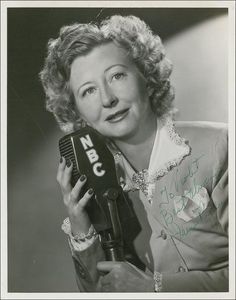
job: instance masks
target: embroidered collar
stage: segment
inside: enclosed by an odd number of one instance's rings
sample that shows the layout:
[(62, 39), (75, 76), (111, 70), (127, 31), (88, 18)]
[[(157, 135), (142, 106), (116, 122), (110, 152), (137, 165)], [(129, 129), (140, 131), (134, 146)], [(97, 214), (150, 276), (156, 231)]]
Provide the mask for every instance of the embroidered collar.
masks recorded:
[(125, 174), (124, 180), (126, 184), (124, 187), (125, 191), (138, 189), (141, 190), (148, 199), (151, 204), (156, 181), (161, 177), (165, 175), (174, 167), (180, 164), (183, 159), (190, 154), (191, 150), (190, 145), (189, 147), (188, 142), (177, 133), (171, 117), (168, 115), (157, 120), (157, 131), (150, 159), (148, 168), (138, 172), (135, 171), (125, 157), (112, 144), (111, 150), (117, 163), (121, 166)]

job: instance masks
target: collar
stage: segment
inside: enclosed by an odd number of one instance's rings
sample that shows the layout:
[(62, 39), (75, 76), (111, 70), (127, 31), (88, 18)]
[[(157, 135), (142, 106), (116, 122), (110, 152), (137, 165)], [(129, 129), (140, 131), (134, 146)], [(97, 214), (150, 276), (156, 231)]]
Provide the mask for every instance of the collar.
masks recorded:
[(188, 143), (188, 141), (181, 137), (177, 132), (174, 124), (170, 115), (166, 115), (157, 119), (157, 130), (151, 155), (148, 168), (138, 172), (134, 170), (128, 161), (116, 147), (110, 144), (110, 148), (114, 156), (116, 163), (120, 166), (123, 171), (122, 178), (125, 182), (124, 191), (138, 189), (142, 191), (149, 201), (152, 201), (152, 196), (155, 188), (155, 184), (158, 179), (164, 176), (173, 168), (179, 165), (186, 156), (190, 155), (191, 149)]

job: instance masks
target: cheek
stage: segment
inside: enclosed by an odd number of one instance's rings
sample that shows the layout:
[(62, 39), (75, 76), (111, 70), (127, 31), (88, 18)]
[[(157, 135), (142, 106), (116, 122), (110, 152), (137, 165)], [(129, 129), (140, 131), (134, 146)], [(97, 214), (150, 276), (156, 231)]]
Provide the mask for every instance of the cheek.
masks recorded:
[[(147, 99), (148, 95), (148, 91), (146, 85), (146, 83), (144, 79), (138, 76), (138, 78), (134, 78), (132, 84), (130, 84), (128, 91), (129, 95), (133, 98), (140, 99), (138, 100), (145, 101)], [(133, 88), (130, 88), (131, 87)]]
[(81, 117), (86, 121), (89, 122), (95, 122), (99, 119), (100, 115), (100, 110), (99, 106), (96, 102), (90, 103), (91, 102), (78, 103), (77, 101), (77, 108)]
[(138, 105), (143, 105), (148, 102), (148, 94), (146, 88), (144, 88), (141, 86), (133, 86), (133, 88), (130, 88), (128, 92), (127, 97), (128, 98), (130, 102), (136, 103)]

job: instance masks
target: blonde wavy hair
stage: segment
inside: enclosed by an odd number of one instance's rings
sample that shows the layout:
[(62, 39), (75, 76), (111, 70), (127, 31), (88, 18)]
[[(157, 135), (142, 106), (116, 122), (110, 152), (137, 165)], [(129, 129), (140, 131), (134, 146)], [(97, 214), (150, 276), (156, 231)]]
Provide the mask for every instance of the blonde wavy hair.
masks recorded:
[(46, 109), (53, 113), (60, 127), (64, 132), (69, 133), (82, 127), (83, 122), (75, 106), (75, 100), (69, 85), (71, 66), (75, 58), (81, 55), (86, 55), (97, 46), (105, 43), (112, 42), (119, 46), (123, 47), (127, 52), (129, 57), (136, 65), (145, 77), (149, 86), (153, 92), (149, 99), (153, 110), (159, 117), (169, 112), (172, 108), (172, 104), (174, 97), (174, 92), (169, 79), (172, 69), (172, 64), (165, 56), (165, 50), (159, 36), (153, 33), (145, 22), (134, 16), (127, 16), (125, 17), (116, 15), (102, 21), (99, 25), (91, 23), (83, 24), (76, 23), (68, 26), (63, 26), (60, 31), (58, 38), (49, 40), (47, 50), (44, 66), (40, 73), (40, 77), (46, 96)]

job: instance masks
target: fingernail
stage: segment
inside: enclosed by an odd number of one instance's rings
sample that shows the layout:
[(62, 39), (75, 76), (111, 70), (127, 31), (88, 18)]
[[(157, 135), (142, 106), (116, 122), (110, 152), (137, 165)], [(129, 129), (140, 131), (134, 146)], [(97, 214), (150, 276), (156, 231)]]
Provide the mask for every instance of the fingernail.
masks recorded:
[(94, 192), (94, 191), (91, 187), (88, 191), (88, 194), (92, 195)]
[(60, 163), (64, 162), (63, 161), (63, 157), (60, 157)]
[(81, 175), (80, 180), (80, 181), (84, 181), (86, 179), (86, 175)]

